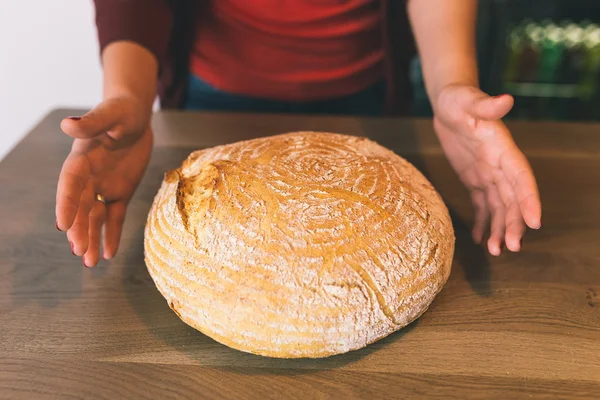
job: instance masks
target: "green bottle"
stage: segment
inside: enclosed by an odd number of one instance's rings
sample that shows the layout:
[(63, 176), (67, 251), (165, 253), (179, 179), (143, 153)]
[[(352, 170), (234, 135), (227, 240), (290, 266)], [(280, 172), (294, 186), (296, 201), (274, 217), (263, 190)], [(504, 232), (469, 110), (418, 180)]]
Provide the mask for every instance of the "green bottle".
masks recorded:
[(600, 90), (598, 86), (598, 82), (600, 74), (600, 26), (595, 24), (591, 24), (586, 27), (584, 34), (584, 46), (586, 49), (587, 56), (585, 59), (583, 70), (583, 76), (580, 83), (582, 99), (589, 101), (597, 90)]
[(525, 26), (525, 38), (524, 45), (519, 62), (517, 81), (529, 83), (535, 82), (540, 58), (540, 43), (543, 32), (540, 26), (533, 22), (528, 22)]
[(583, 78), (581, 82), (581, 93), (586, 112), (583, 117), (587, 120), (600, 120), (600, 30), (600, 26), (591, 23), (585, 30), (585, 34), (584, 45), (587, 50), (587, 55)]
[(548, 22), (543, 29), (544, 33), (541, 40), (541, 53), (537, 81), (543, 83), (552, 84), (556, 83), (557, 74), (566, 46), (564, 39), (564, 31), (562, 27), (558, 26), (551, 22)]
[(566, 47), (565, 57), (563, 57), (560, 73), (561, 83), (577, 85), (580, 80), (581, 74), (586, 52), (583, 45), (584, 31), (581, 27), (573, 23), (569, 23), (564, 30)]
[(504, 73), (504, 80), (505, 84), (514, 82), (516, 80), (518, 73), (518, 67), (519, 59), (523, 50), (525, 38), (524, 37), (524, 30), (523, 26), (514, 26), (508, 29), (510, 30), (506, 36), (507, 58)]

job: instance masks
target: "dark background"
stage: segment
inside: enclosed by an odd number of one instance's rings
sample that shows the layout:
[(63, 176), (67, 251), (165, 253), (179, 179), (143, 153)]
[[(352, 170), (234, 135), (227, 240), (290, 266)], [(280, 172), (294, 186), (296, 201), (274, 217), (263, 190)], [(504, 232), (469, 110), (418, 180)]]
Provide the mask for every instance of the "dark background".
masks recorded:
[[(506, 119), (521, 120), (600, 121), (600, 0), (480, 0), (478, 20), (477, 44), (481, 87), (489, 94), (511, 93), (515, 98), (515, 106)], [(431, 116), (431, 108), (424, 90), (418, 57), (413, 63), (411, 75), (415, 91), (414, 104), (417, 115)]]

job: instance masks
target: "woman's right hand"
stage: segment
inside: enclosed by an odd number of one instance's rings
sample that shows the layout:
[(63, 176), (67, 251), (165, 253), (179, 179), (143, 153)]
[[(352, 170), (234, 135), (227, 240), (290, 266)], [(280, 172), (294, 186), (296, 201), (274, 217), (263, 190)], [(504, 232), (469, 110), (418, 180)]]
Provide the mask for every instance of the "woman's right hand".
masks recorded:
[[(116, 254), (121, 235), (127, 206), (137, 187), (149, 162), (153, 140), (151, 129), (149, 123), (151, 111), (132, 96), (108, 98), (91, 111), (81, 117), (72, 117), (64, 119), (61, 123), (61, 127), (64, 132), (75, 139), (70, 153), (64, 162), (59, 178), (56, 199), (56, 222), (58, 230), (65, 231), (74, 255), (81, 256), (86, 267), (96, 266), (100, 257), (100, 241), (103, 241), (103, 257), (108, 260)], [(96, 193), (104, 196), (106, 203), (96, 200)]]

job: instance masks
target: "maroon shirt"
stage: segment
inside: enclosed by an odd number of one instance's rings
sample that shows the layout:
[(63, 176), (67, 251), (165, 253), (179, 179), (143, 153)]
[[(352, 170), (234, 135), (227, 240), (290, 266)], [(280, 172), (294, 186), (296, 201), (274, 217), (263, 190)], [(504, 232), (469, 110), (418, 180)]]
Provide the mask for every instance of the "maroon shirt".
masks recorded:
[[(146, 48), (155, 56), (159, 63), (159, 95), (161, 107), (165, 109), (181, 108), (183, 104), (189, 71), (189, 62), (194, 43), (198, 13), (210, 12), (210, 0), (94, 0), (96, 11), (96, 22), (101, 52), (110, 43), (116, 41), (132, 41)], [(416, 51), (407, 14), (405, 1), (397, 0), (380, 0), (382, 17), (382, 33), (385, 55), (385, 77), (387, 88), (386, 111), (387, 115), (408, 115), (410, 111), (411, 88), (409, 81), (409, 62)]]

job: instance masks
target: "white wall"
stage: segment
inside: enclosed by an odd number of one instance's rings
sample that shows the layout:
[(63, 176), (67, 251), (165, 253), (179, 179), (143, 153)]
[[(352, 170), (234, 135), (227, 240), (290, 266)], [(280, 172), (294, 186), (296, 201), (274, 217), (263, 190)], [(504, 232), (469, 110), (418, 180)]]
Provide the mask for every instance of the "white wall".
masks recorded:
[(0, 159), (50, 110), (57, 107), (90, 108), (101, 99), (101, 73), (92, 0), (0, 0)]

